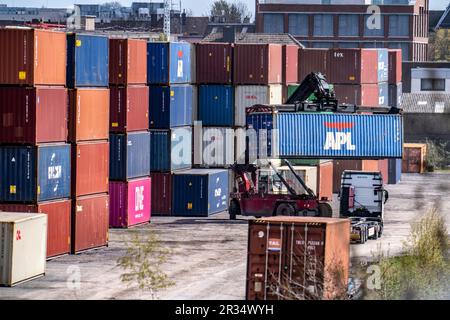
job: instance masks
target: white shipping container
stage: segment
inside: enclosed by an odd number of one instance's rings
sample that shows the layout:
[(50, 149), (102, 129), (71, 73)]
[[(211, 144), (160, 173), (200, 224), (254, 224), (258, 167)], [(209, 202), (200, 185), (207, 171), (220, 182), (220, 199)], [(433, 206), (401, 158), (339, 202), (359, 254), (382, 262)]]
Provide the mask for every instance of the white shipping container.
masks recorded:
[(0, 285), (5, 286), (13, 286), (19, 283), (45, 275), (47, 240), (47, 214), (14, 213), (0, 212)]
[(256, 104), (282, 104), (283, 86), (279, 84), (275, 85), (263, 86), (254, 85), (242, 86), (237, 86), (235, 90), (235, 126), (241, 127), (246, 125), (246, 115), (245, 111), (247, 107), (250, 107)]

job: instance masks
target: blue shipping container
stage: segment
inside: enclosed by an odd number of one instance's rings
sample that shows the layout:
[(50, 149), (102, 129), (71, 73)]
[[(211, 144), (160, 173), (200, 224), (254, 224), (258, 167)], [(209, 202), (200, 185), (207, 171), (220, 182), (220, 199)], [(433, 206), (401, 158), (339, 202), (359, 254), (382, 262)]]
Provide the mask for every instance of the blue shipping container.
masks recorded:
[(173, 216), (204, 217), (227, 210), (228, 206), (228, 181), (229, 175), (228, 170), (194, 169), (173, 174), (172, 200)]
[(388, 162), (388, 184), (396, 184), (400, 182), (402, 174), (402, 159), (389, 159)]
[(57, 144), (59, 145), (35, 146), (16, 146), (0, 147), (0, 202), (31, 202), (44, 201), (70, 197), (71, 154), (70, 145), (66, 144)]
[[(402, 158), (403, 150), (403, 126), (402, 115), (370, 115), (348, 114), (304, 113), (255, 113), (246, 116), (249, 127), (255, 129), (259, 138), (255, 143), (250, 142), (250, 153), (253, 157), (257, 152), (260, 157), (264, 157), (264, 150), (269, 157), (310, 157), (330, 159), (348, 158), (352, 159), (369, 158), (375, 159), (396, 158)], [(263, 147), (259, 147), (259, 140), (263, 140), (264, 132), (260, 129), (266, 129), (268, 144), (264, 143)], [(274, 145), (278, 147), (278, 153), (274, 150)]]
[(171, 130), (151, 130), (151, 172), (166, 172), (191, 168), (192, 164), (192, 127), (181, 127)]
[(379, 96), (378, 94), (379, 100), (379, 105), (382, 106), (388, 106), (389, 102), (389, 84), (386, 82), (382, 83), (380, 83), (378, 84)]
[(149, 91), (149, 127), (152, 129), (167, 129), (184, 126), (192, 126), (193, 120), (194, 87), (191, 85), (173, 85), (171, 86), (150, 86)]
[(69, 88), (84, 87), (108, 87), (109, 83), (109, 37), (88, 35), (70, 34), (67, 37), (67, 46), (68, 50), (67, 59), (67, 85)]
[(198, 107), (199, 113), (198, 120), (202, 121), (202, 125), (207, 126), (226, 126), (230, 127), (234, 125), (234, 91), (233, 86), (221, 85), (201, 85), (199, 88), (199, 103)]
[(150, 132), (134, 132), (136, 133), (122, 134), (110, 134), (110, 179), (113, 180), (126, 181), (135, 178), (149, 176), (150, 174)]
[(379, 48), (378, 51), (378, 82), (387, 82), (388, 80), (388, 74), (389, 68), (388, 66), (389, 64), (388, 49), (383, 48)]
[(153, 42), (149, 42), (147, 46), (147, 62), (148, 84), (175, 84), (190, 83), (192, 82), (191, 71), (191, 45), (188, 43), (173, 42), (169, 43)]

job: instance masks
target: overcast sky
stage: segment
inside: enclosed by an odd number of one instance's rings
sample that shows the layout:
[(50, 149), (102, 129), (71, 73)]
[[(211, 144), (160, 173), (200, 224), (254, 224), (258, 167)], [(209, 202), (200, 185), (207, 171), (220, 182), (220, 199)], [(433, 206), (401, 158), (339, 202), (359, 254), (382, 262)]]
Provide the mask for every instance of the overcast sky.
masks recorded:
[[(9, 6), (18, 6), (39, 7), (43, 6), (50, 7), (69, 7), (75, 3), (84, 3), (88, 4), (108, 2), (109, 0), (37, 0), (0, 0), (0, 4), (5, 3)], [(191, 9), (195, 15), (201, 15), (206, 14), (213, 0), (182, 0), (182, 7), (186, 9)], [(430, 6), (432, 10), (443, 10), (449, 2), (449, 0), (430, 0)], [(254, 17), (254, 10), (255, 0), (241, 0), (246, 3)], [(129, 6), (133, 0), (121, 0), (120, 2), (124, 5)], [(145, 2), (145, 0), (136, 0), (136, 2)], [(178, 3), (180, 0), (173, 0)], [(237, 0), (229, 0), (233, 2)]]

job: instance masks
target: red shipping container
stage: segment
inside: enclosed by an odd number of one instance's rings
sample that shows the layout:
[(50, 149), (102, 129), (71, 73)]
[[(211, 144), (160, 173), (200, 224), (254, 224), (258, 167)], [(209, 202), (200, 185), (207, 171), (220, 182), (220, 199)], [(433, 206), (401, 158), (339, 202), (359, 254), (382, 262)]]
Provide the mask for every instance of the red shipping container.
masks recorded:
[(119, 133), (124, 133), (136, 131), (144, 131), (149, 129), (149, 87), (145, 86), (128, 86), (126, 87), (110, 87), (110, 132)]
[(47, 30), (43, 30), (20, 28), (6, 28), (0, 30), (0, 84), (17, 85), (26, 85), (30, 86), (41, 85), (64, 86), (66, 82), (66, 62), (67, 58), (66, 35), (64, 32), (58, 32)]
[(402, 82), (402, 53), (401, 49), (389, 49), (388, 52), (388, 60), (389, 58), (388, 66), (389, 70), (388, 79), (388, 83), (397, 85), (398, 83)]
[(378, 171), (380, 171), (382, 175), (384, 184), (388, 184), (389, 180), (389, 161), (388, 159), (378, 160)]
[(151, 205), (152, 211), (152, 215), (156, 215), (169, 216), (172, 214), (172, 173), (151, 173), (152, 187)]
[(236, 44), (234, 51), (234, 66), (233, 70), (234, 76), (234, 83), (243, 85), (260, 84), (258, 85), (279, 84), (282, 82), (282, 46), (275, 44)]
[(340, 104), (352, 104), (360, 106), (364, 106), (373, 107), (379, 105), (379, 88), (377, 84), (366, 84), (356, 85), (343, 84), (339, 85), (334, 85), (335, 94)]
[(0, 211), (36, 213), (42, 213), (47, 214), (48, 218), (47, 245), (47, 258), (51, 258), (70, 253), (71, 229), (71, 200), (57, 200), (59, 201), (43, 202), (36, 204), (0, 204)]
[(150, 222), (151, 214), (151, 178), (144, 178), (122, 182), (114, 181), (110, 182), (109, 191), (111, 201), (110, 204), (110, 227), (117, 228), (127, 228), (133, 226)]
[(107, 140), (109, 137), (109, 103), (110, 99), (109, 94), (109, 89), (101, 88), (77, 88), (79, 89), (69, 90), (69, 141), (74, 143), (79, 141), (102, 140)]
[(282, 52), (282, 80), (283, 84), (294, 84), (299, 82), (298, 75), (298, 63), (299, 47), (295, 45), (283, 45)]
[(196, 79), (198, 84), (231, 84), (233, 80), (232, 77), (233, 49), (234, 45), (225, 43), (199, 43), (195, 45), (196, 63)]
[(74, 254), (91, 249), (107, 246), (108, 242), (109, 220), (109, 194), (100, 194), (77, 198), (73, 201), (72, 212), (72, 231), (71, 252)]
[(109, 180), (109, 141), (94, 141), (92, 142), (85, 142), (72, 145), (72, 197), (78, 197), (88, 195), (108, 192)]
[(328, 77), (329, 82), (333, 84), (374, 84), (378, 83), (378, 51), (371, 49), (330, 49), (327, 63)]
[(33, 144), (57, 142), (67, 142), (68, 130), (67, 124), (68, 118), (68, 104), (67, 89), (60, 87), (1, 87), (0, 92), (0, 143), (14, 143)]
[(109, 39), (109, 80), (110, 84), (115, 85), (142, 84), (147, 84), (147, 43), (145, 40), (131, 39)]
[(307, 75), (313, 72), (320, 72), (326, 76), (328, 76), (327, 64), (328, 56), (328, 49), (299, 49), (298, 64), (298, 74), (299, 84), (303, 81)]
[(333, 199), (333, 161), (321, 161), (318, 167), (318, 194), (319, 198), (326, 198), (330, 201), (334, 200)]

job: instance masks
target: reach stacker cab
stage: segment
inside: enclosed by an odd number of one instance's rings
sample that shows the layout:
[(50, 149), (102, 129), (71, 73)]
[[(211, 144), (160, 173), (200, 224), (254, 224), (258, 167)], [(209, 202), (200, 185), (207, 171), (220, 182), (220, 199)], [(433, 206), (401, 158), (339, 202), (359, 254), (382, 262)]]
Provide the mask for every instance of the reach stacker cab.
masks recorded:
[(384, 189), (382, 173), (378, 172), (344, 171), (342, 175), (340, 195), (340, 218), (351, 218), (351, 241), (363, 244), (369, 239), (375, 240), (382, 236), (383, 231), (384, 205), (388, 200), (389, 196), (388, 192)]

